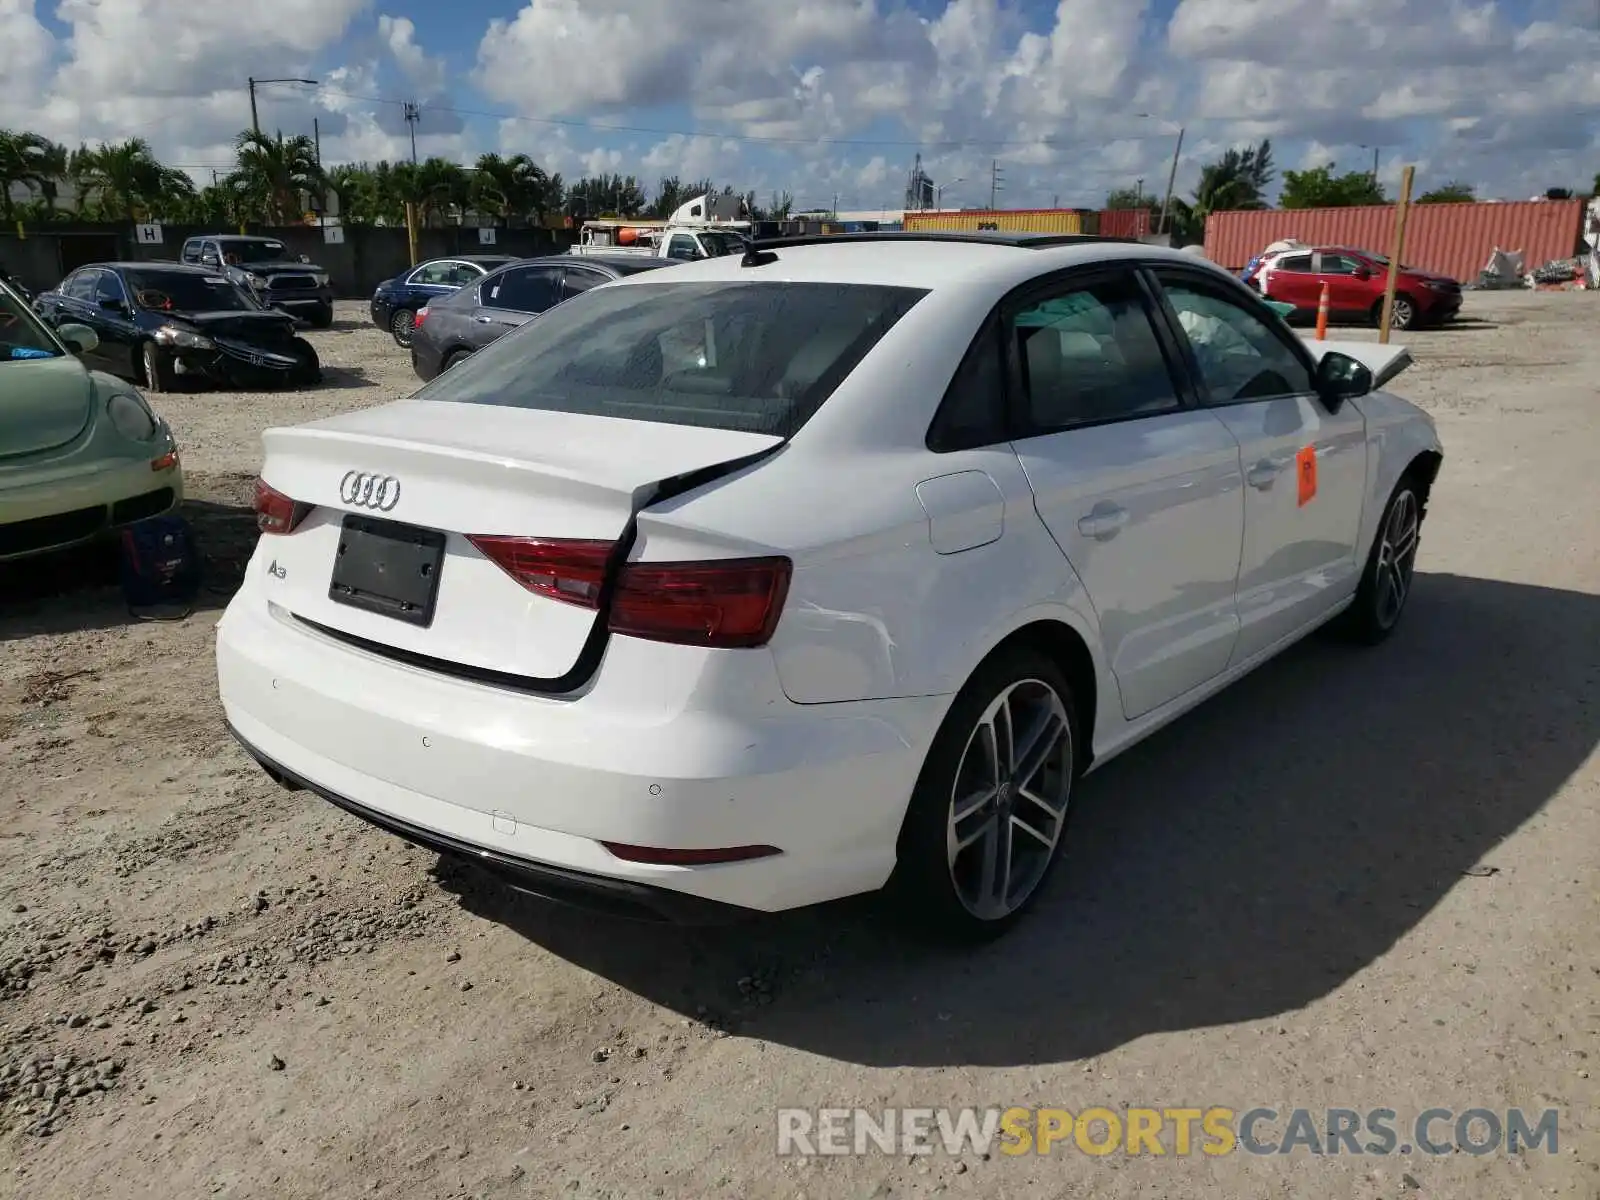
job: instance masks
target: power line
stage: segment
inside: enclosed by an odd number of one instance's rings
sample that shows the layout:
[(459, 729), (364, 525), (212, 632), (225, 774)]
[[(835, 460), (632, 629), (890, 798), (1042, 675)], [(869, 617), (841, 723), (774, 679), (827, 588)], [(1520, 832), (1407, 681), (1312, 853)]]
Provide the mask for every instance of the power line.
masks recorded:
[[(873, 147), (922, 147), (945, 148), (978, 147), (1029, 147), (1042, 144), (1068, 146), (1077, 144), (1053, 134), (1033, 139), (997, 139), (983, 138), (938, 140), (793, 137), (639, 126), (573, 119), (531, 117), (513, 113), (472, 109), (440, 104), (420, 104), (418, 110), (504, 121), (508, 120), (549, 126), (584, 129), (596, 132), (628, 133), (663, 137), (678, 136), (752, 143)], [(351, 93), (319, 86), (316, 91), (328, 96), (376, 104), (407, 106), (415, 102)], [(1167, 134), (1127, 134), (1113, 140), (1154, 140)]]

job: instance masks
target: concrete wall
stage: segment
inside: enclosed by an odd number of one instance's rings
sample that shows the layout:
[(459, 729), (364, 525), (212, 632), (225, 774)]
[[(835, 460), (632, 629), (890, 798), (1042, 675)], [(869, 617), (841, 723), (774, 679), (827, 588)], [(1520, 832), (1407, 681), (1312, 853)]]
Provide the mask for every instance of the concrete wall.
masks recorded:
[[(35, 292), (51, 288), (70, 271), (88, 263), (112, 260), (177, 260), (185, 239), (207, 233), (238, 232), (209, 228), (163, 225), (161, 245), (139, 244), (132, 225), (61, 225), (26, 229), (26, 237), (18, 238), (14, 229), (0, 232), (0, 265)], [(274, 237), (284, 242), (292, 257), (302, 254), (329, 271), (331, 284), (339, 298), (366, 299), (380, 282), (405, 270), (411, 262), (404, 228), (346, 227), (343, 244), (328, 244), (321, 228), (299, 227), (247, 230), (251, 233)], [(477, 228), (451, 228), (419, 230), (420, 260), (462, 253), (506, 254), (526, 257), (558, 252), (571, 240), (571, 234), (543, 229), (497, 229), (495, 246), (481, 246)]]

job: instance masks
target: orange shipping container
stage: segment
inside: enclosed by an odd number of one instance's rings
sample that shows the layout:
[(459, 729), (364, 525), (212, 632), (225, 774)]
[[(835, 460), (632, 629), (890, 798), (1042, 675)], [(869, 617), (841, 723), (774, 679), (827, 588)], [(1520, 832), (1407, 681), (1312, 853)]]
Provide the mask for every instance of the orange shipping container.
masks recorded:
[(1120, 238), (1143, 238), (1151, 235), (1151, 211), (1147, 208), (1103, 210), (1098, 214), (1098, 232), (1100, 236)]
[[(1522, 252), (1529, 272), (1551, 260), (1572, 256), (1578, 236), (1583, 204), (1581, 200), (1417, 205), (1408, 214), (1403, 263), (1467, 282), (1475, 281), (1495, 248)], [(1206, 221), (1205, 254), (1214, 263), (1232, 270), (1240, 270), (1269, 244), (1291, 237), (1312, 245), (1349, 247), (1387, 254), (1392, 244), (1395, 219), (1394, 205), (1324, 209), (1214, 212)]]
[(906, 211), (905, 230), (977, 232), (987, 230), (1034, 233), (1079, 234), (1083, 232), (1082, 212), (1075, 209), (1022, 210)]

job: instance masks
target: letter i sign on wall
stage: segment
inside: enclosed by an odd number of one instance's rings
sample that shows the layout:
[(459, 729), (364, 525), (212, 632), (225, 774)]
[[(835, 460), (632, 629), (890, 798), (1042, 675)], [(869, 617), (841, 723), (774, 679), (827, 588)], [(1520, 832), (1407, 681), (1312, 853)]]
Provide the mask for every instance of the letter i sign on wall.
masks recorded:
[(1315, 448), (1307, 445), (1296, 454), (1296, 466), (1298, 485), (1298, 505), (1303, 507), (1314, 498), (1317, 488), (1317, 466)]

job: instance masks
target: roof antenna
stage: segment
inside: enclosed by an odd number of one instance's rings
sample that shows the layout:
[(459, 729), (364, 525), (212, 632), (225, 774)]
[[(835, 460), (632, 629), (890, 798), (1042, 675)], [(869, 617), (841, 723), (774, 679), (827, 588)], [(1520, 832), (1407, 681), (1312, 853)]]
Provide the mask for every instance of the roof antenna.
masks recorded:
[(741, 267), (748, 268), (767, 265), (779, 261), (779, 256), (771, 250), (762, 250), (752, 241), (741, 260)]

